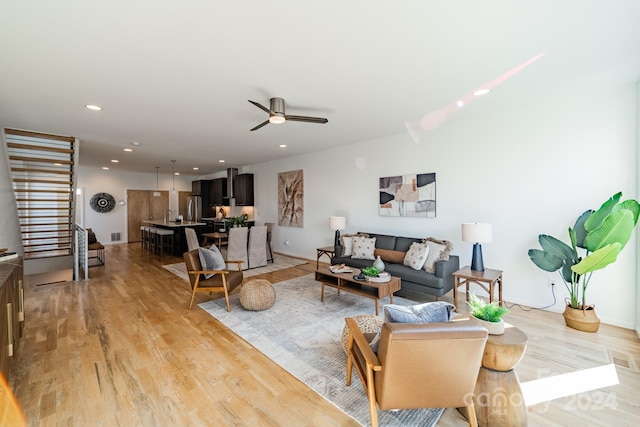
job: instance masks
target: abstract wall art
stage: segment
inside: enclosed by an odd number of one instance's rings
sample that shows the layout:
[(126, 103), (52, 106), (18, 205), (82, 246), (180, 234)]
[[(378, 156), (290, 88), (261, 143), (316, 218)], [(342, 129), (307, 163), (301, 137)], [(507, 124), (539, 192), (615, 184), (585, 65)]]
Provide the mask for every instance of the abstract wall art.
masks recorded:
[(385, 177), (379, 179), (379, 215), (384, 216), (395, 217), (399, 216), (410, 217), (432, 218), (436, 217), (436, 173), (424, 173), (419, 174)]
[(282, 226), (297, 227), (303, 227), (304, 211), (304, 189), (303, 170), (295, 170), (297, 171), (282, 172), (278, 174), (278, 225)]

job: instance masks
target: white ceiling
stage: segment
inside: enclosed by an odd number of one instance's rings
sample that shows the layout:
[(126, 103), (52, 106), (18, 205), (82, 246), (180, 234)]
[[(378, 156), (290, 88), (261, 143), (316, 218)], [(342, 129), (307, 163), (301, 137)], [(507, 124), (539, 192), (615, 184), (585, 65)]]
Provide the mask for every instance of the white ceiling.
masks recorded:
[[(196, 165), (202, 175), (242, 166), (406, 132), (405, 122), (416, 122), (426, 114), (441, 109), (537, 55), (544, 56), (453, 115), (444, 125), (454, 126), (456, 120), (543, 101), (545, 96), (572, 88), (587, 90), (627, 84), (640, 78), (640, 0), (498, 0), (308, 1), (120, 0), (104, 2), (73, 0), (3, 0), (0, 4), (0, 126), (75, 136), (80, 139), (80, 165), (155, 173), (155, 165), (170, 171), (172, 158), (176, 160), (176, 170), (189, 174)], [(284, 97), (288, 114), (328, 117), (327, 125), (289, 122), (248, 132), (268, 115), (246, 101), (254, 100), (268, 107), (270, 97)], [(85, 103), (103, 106), (101, 113), (87, 110)], [(140, 143), (133, 153), (122, 152), (135, 141)]]

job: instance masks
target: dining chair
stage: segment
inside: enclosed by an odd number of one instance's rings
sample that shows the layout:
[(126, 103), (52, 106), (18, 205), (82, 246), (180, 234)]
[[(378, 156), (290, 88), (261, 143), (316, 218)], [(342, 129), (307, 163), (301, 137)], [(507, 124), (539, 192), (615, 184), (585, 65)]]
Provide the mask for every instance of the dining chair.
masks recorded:
[(249, 231), (248, 256), (249, 268), (261, 267), (267, 265), (267, 250), (266, 252), (267, 244), (267, 226), (253, 226)]
[(248, 227), (230, 227), (229, 232), (227, 250), (226, 258), (234, 260), (243, 261), (242, 267), (243, 271), (249, 268), (248, 257)]
[(267, 239), (266, 248), (268, 256), (267, 261), (268, 262), (274, 262), (272, 249), (271, 242), (275, 225), (275, 223), (271, 222), (265, 222), (265, 226), (267, 227)]

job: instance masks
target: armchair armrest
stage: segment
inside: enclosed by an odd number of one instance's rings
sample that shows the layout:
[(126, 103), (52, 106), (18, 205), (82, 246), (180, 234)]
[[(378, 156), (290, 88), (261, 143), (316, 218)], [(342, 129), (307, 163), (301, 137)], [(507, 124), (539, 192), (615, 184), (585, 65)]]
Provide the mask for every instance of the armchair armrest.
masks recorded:
[(188, 273), (189, 274), (197, 275), (202, 274), (227, 274), (230, 272), (227, 270), (189, 270)]
[(242, 264), (244, 263), (244, 261), (238, 260), (226, 260), (225, 263), (230, 264), (236, 264), (239, 272), (242, 268)]
[(349, 330), (349, 334), (354, 338), (354, 346), (358, 347), (368, 367), (374, 371), (380, 371), (382, 367), (378, 358), (371, 348), (369, 343), (357, 325), (356, 321), (352, 318), (346, 318), (345, 320)]

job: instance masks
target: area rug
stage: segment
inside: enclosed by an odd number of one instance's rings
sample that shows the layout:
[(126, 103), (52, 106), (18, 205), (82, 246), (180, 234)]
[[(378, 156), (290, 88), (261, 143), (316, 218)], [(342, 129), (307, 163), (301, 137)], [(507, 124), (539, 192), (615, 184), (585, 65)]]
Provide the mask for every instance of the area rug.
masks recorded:
[[(308, 261), (296, 259), (274, 255), (274, 263), (269, 263), (265, 266), (246, 270), (243, 271), (244, 278), (255, 276), (261, 274), (268, 273), (304, 264), (306, 264)], [(180, 277), (189, 283), (189, 279), (185, 263), (182, 262), (171, 264), (163, 265), (163, 268)]]
[[(375, 314), (374, 300), (343, 292), (339, 296), (336, 289), (326, 287), (324, 302), (320, 302), (321, 285), (315, 281), (313, 275), (308, 275), (275, 284), (276, 302), (269, 310), (255, 312), (243, 310), (239, 302), (239, 294), (230, 296), (231, 312), (227, 312), (224, 299), (218, 299), (199, 304), (199, 306), (319, 394), (345, 412), (362, 425), (369, 425), (368, 400), (354, 370), (351, 386), (346, 387), (346, 356), (341, 343), (341, 336), (345, 323), (344, 318), (360, 314)], [(434, 426), (445, 409), (422, 409), (417, 410), (379, 411), (380, 426)], [(412, 306), (415, 302), (395, 296), (393, 303)], [(380, 311), (385, 303), (389, 303), (388, 298), (380, 301)]]

